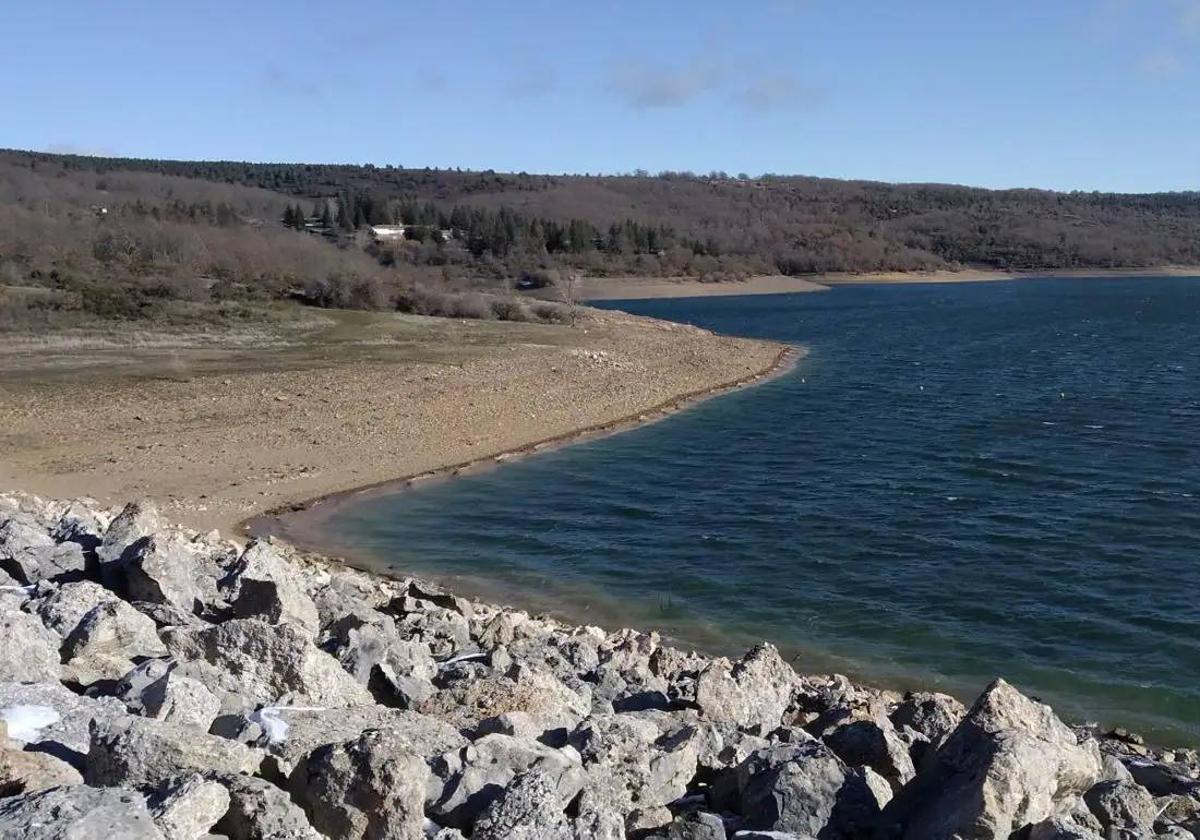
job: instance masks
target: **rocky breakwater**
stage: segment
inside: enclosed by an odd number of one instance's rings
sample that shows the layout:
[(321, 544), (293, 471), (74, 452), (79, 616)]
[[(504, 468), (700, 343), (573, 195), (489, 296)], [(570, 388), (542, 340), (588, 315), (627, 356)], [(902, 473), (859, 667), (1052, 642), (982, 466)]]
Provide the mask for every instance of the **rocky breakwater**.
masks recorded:
[(553, 840), (780, 838), (831, 840), (866, 838), (1200, 838), (1200, 764), (1194, 751), (1151, 751), (1136, 740), (1067, 727), (1047, 708), (998, 679), (968, 709), (944, 694), (899, 694), (852, 684), (841, 676), (801, 676), (767, 644), (734, 661), (710, 658), (664, 646), (655, 634), (574, 626), (460, 598), (421, 581), (383, 579), (257, 541), (247, 546), (169, 526), (145, 503), (110, 512), (92, 504), (0, 495), (0, 836), (6, 838), (273, 838), (450, 838)]

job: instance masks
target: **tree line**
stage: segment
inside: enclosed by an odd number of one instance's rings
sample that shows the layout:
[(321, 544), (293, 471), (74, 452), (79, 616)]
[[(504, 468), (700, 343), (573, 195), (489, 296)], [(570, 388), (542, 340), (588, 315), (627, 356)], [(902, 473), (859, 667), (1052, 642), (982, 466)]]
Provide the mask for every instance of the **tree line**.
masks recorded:
[(1190, 192), (1137, 195), (1031, 190), (990, 190), (939, 184), (893, 184), (773, 175), (671, 172), (611, 176), (547, 175), (346, 165), (138, 160), (11, 152), (6, 154), (36, 172), (39, 167), (108, 179), (140, 172), (162, 178), (268, 191), (286, 202), (270, 221), (298, 230), (317, 218), (322, 229), (340, 231), (343, 241), (361, 239), (368, 226), (403, 224), (410, 241), (369, 247), (382, 265), (427, 268), (499, 282), (535, 272), (582, 272), (592, 274), (681, 274), (721, 280), (761, 272), (800, 274), (831, 272), (918, 271), (986, 267), (1004, 269), (1123, 268), (1200, 263), (1200, 193)]

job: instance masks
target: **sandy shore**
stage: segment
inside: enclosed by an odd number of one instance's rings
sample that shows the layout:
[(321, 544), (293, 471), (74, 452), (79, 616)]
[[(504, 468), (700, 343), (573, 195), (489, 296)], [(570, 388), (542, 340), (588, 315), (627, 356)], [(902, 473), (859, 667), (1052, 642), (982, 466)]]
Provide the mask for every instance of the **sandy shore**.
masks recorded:
[(790, 293), (802, 293), (826, 291), (827, 287), (814, 279), (781, 275), (760, 275), (740, 281), (704, 282), (691, 278), (619, 277), (581, 279), (577, 295), (584, 300), (609, 300), (752, 295)]
[(1182, 266), (1169, 266), (1143, 269), (1093, 269), (1017, 272), (981, 269), (926, 272), (883, 272), (856, 274), (837, 273), (801, 276), (767, 275), (752, 277), (742, 281), (703, 282), (690, 278), (627, 277), (585, 278), (580, 280), (576, 295), (583, 300), (619, 300), (802, 293), (826, 291), (835, 286), (881, 284), (969, 283), (1053, 277), (1135, 277), (1200, 276), (1200, 267)]
[(323, 326), (293, 334), (256, 334), (241, 340), (144, 335), (124, 344), (117, 336), (32, 343), (0, 342), (0, 489), (23, 489), (50, 497), (92, 496), (104, 502), (152, 496), (172, 518), (192, 527), (230, 529), (255, 514), (338, 492), (481, 460), (653, 413), (682, 400), (756, 377), (776, 366), (785, 347), (775, 343), (719, 336), (697, 328), (610, 312), (583, 310), (577, 327), (464, 321), (356, 313), (326, 315)]
[(1200, 267), (1182, 266), (1166, 266), (1141, 269), (1067, 269), (1018, 272), (978, 269), (970, 269), (957, 272), (945, 271), (916, 273), (892, 272), (857, 274), (829, 274), (812, 276), (812, 280), (826, 287), (842, 285), (988, 282), (992, 281), (1057, 277), (1093, 278), (1110, 277), (1137, 277), (1200, 276)]

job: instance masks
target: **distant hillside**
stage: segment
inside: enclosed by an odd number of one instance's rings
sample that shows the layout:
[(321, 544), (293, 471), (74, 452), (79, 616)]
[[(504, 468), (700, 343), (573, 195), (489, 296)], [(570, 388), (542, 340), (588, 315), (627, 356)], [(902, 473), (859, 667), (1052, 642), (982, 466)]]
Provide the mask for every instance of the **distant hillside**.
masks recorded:
[(251, 317), (250, 309), (286, 299), (321, 306), (385, 309), (460, 317), (551, 319), (564, 317), (555, 307), (514, 298), (513, 289), (561, 283), (566, 274), (683, 276), (718, 282), (755, 274), (902, 271), (987, 267), (1000, 269), (1129, 268), (1200, 264), (1200, 193), (1129, 195), (986, 190), (944, 185), (899, 185), (793, 177), (696, 175), (562, 176), (398, 169), (389, 167), (136, 160), (0, 151), (0, 328), (34, 328), (85, 317), (105, 319)]
[(982, 266), (1001, 269), (1126, 268), (1200, 263), (1200, 192), (1135, 195), (1014, 190), (994, 191), (949, 185), (881, 183), (778, 176), (760, 177), (663, 173), (657, 176), (562, 176), (404, 169), (368, 166), (139, 160), (9, 153), (15, 157), (98, 173), (135, 170), (255, 187), (304, 199), (341, 198), (352, 224), (409, 223), (449, 228), (460, 222), (473, 257), (500, 261), (487, 267), (494, 275), (567, 265), (595, 273), (628, 273), (714, 275), (760, 272), (793, 274), (830, 272), (912, 271)]
[(420, 252), (421, 243), (405, 241), (380, 249), (364, 231), (334, 229), (329, 237), (295, 229), (297, 215), (304, 217), (291, 195), (250, 186), (129, 169), (77, 167), (64, 159), (20, 153), (0, 153), (0, 329), (25, 331), (85, 325), (93, 321), (142, 320), (198, 325), (273, 316), (270, 308), (280, 301), (298, 301), (318, 306), (398, 310), (422, 314), (521, 320), (556, 320), (566, 316), (557, 306), (516, 299), (508, 283), (480, 277), (469, 252), (448, 243), (427, 243), (422, 259), (396, 260), (395, 252)]

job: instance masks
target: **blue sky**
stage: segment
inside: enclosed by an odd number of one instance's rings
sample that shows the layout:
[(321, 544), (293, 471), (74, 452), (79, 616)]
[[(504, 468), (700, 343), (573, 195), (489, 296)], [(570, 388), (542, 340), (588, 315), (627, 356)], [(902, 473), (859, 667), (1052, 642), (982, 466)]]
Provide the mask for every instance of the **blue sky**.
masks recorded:
[(1200, 188), (1200, 0), (804, 0), (764, 2), (461, 2), (455, 3), (165, 2), (10, 0), (1, 4), (0, 146), (154, 157), (343, 162), (555, 172), (606, 172), (672, 169), (791, 173), (870, 179), (1135, 191)]

